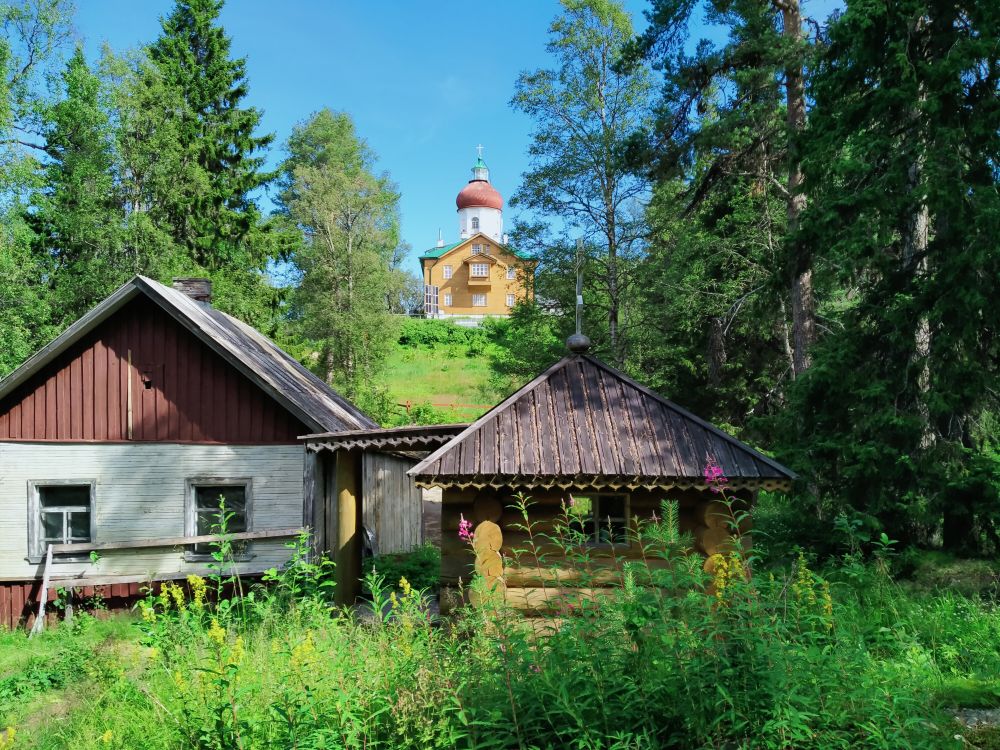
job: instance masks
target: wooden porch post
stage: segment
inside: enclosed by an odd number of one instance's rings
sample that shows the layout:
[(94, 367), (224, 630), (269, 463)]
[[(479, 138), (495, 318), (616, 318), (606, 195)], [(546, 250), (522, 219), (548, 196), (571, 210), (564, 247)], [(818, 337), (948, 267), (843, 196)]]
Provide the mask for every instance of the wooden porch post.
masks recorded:
[(336, 603), (344, 605), (351, 605), (360, 592), (361, 556), (360, 532), (361, 510), (361, 452), (338, 450), (336, 454), (335, 482), (336, 488), (336, 539), (331, 541), (331, 547), (336, 563)]

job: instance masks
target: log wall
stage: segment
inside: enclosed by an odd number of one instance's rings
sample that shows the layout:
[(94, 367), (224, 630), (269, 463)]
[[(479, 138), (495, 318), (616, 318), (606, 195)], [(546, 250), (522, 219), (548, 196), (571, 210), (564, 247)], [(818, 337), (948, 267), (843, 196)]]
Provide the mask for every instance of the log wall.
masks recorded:
[[(444, 489), (442, 499), (442, 585), (453, 588), (461, 579), (466, 584), (471, 579), (477, 557), (470, 544), (458, 538), (458, 528), (463, 516), (477, 528), (484, 522), (496, 522), (502, 534), (503, 584), (507, 603), (530, 614), (551, 611), (553, 600), (560, 596), (559, 586), (615, 586), (621, 583), (621, 561), (642, 559), (646, 556), (638, 544), (593, 547), (587, 571), (581, 570), (572, 562), (566, 560), (560, 547), (542, 538), (553, 531), (569, 492), (560, 490), (532, 493), (527, 522), (514, 504), (515, 488), (477, 490)], [(661, 516), (661, 502), (666, 499), (679, 501), (679, 531), (693, 535), (695, 552), (708, 556), (733, 549), (735, 542), (730, 533), (733, 522), (732, 514), (718, 496), (708, 491), (671, 489), (628, 491), (630, 522), (651, 520), (654, 513)], [(729, 492), (729, 497), (749, 508), (753, 498), (749, 492)], [(744, 546), (748, 546), (751, 528), (748, 519), (739, 527)], [(594, 597), (600, 595), (600, 588), (573, 589), (574, 593)], [(647, 566), (654, 569), (665, 565), (664, 560), (646, 559)], [(532, 555), (533, 548), (543, 557), (540, 561)]]

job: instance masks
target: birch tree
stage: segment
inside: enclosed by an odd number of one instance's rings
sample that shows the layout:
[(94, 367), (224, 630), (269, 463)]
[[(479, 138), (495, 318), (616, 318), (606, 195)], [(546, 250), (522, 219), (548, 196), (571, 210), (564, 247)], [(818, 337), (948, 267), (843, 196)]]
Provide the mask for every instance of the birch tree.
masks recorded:
[(357, 134), (349, 115), (323, 109), (295, 128), (287, 144), (288, 155), (283, 166), (283, 187), (279, 199), (281, 208), (302, 231), (303, 241), (292, 259), (302, 275), (295, 299), (302, 333), (318, 343), (319, 367), (328, 383), (340, 386), (351, 399), (372, 381), (388, 350), (393, 322), (387, 300), (399, 287), (391, 265), (398, 242), (398, 192), (386, 173), (375, 174), (375, 154)]

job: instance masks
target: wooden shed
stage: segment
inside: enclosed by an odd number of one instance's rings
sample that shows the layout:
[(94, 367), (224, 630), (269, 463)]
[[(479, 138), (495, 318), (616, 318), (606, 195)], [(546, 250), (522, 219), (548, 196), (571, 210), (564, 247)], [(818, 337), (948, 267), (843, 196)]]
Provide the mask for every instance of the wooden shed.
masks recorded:
[(708, 555), (725, 548), (731, 532), (703, 475), (706, 464), (714, 461), (728, 477), (727, 495), (750, 507), (760, 489), (787, 489), (796, 475), (784, 466), (585, 352), (589, 343), (582, 337), (584, 343), (429, 455), (408, 472), (420, 487), (442, 487), (442, 583), (455, 585), (460, 577), (467, 581), (476, 558), (469, 545), (457, 536), (462, 517), (477, 526), (488, 521), (499, 525), (503, 583), (509, 603), (528, 609), (545, 608), (544, 571), (554, 560), (532, 560), (519, 553), (529, 542), (513, 498), (520, 493), (531, 498), (530, 519), (539, 532), (551, 531), (553, 523), (571, 497), (594, 558), (639, 557), (642, 551), (624, 533), (637, 520), (651, 518), (665, 498), (679, 501), (681, 531), (694, 533), (699, 551)]

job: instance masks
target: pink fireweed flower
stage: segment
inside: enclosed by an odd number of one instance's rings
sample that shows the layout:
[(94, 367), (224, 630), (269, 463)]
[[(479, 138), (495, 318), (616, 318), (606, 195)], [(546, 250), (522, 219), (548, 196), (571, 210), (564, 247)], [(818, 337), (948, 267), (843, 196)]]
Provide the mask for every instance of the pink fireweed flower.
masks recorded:
[(471, 543), (473, 540), (472, 528), (473, 528), (472, 522), (464, 518), (464, 514), (460, 514), (460, 520), (458, 532), (459, 537), (463, 542)]
[(575, 505), (575, 498), (571, 495), (569, 495), (569, 503), (568, 503), (570, 507), (574, 507)]
[(706, 483), (711, 491), (715, 493), (720, 493), (723, 489), (723, 485), (729, 482), (723, 471), (714, 458), (709, 457), (703, 471), (703, 475)]

